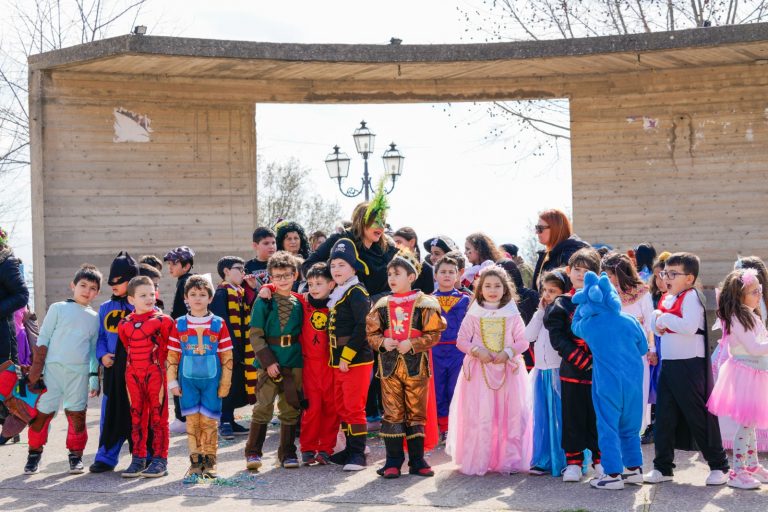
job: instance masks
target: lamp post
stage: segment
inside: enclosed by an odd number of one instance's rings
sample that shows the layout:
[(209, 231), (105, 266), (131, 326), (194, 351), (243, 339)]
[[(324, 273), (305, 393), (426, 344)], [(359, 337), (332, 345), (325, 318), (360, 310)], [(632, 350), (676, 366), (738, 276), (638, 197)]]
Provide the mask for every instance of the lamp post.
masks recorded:
[[(353, 136), (356, 149), (363, 158), (364, 162), (364, 171), (360, 190), (352, 187), (346, 189), (346, 192), (342, 187), (342, 180), (349, 175), (350, 157), (345, 153), (341, 152), (338, 145), (334, 146), (334, 152), (329, 154), (326, 158), (325, 163), (330, 178), (337, 180), (340, 192), (347, 197), (355, 197), (363, 193), (367, 202), (370, 194), (375, 192), (368, 168), (368, 156), (373, 153), (375, 136), (366, 125), (366, 121), (362, 121), (360, 126), (354, 131)], [(384, 191), (388, 195), (394, 188), (396, 180), (401, 176), (404, 158), (396, 147), (395, 143), (391, 143), (389, 149), (385, 151), (382, 157), (385, 170), (385, 177), (391, 178), (391, 186)]]

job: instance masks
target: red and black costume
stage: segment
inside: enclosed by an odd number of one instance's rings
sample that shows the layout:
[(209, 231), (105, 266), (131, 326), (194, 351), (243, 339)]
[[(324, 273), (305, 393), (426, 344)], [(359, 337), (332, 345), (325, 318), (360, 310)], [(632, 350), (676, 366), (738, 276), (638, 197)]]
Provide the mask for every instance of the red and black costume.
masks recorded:
[(562, 359), (560, 369), (562, 408), (562, 447), (566, 454), (567, 465), (582, 465), (584, 458), (584, 450), (589, 449), (592, 453), (592, 464), (598, 464), (600, 460), (597, 432), (596, 417), (592, 400), (592, 354), (584, 341), (574, 335), (571, 329), (571, 323), (577, 306), (572, 301), (572, 297), (576, 290), (572, 289), (568, 294), (559, 296), (547, 310), (544, 317), (544, 326), (548, 330), (552, 347), (558, 352)]
[(119, 338), (127, 353), (127, 362), (125, 375), (131, 415), (131, 438), (134, 457), (146, 458), (148, 428), (153, 432), (152, 447), (153, 458), (167, 459), (169, 440), (168, 409), (166, 390), (166, 365), (169, 336), (174, 326), (173, 319), (154, 310), (143, 314), (132, 313), (122, 320), (118, 328)]

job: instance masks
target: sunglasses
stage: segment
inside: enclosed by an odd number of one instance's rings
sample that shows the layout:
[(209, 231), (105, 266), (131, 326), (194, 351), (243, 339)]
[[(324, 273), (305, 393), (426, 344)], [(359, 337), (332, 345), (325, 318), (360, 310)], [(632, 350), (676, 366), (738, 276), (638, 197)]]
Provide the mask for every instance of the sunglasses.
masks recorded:
[(536, 233), (539, 234), (543, 233), (546, 230), (550, 229), (550, 226), (544, 225), (538, 225), (538, 224), (534, 226), (534, 228)]

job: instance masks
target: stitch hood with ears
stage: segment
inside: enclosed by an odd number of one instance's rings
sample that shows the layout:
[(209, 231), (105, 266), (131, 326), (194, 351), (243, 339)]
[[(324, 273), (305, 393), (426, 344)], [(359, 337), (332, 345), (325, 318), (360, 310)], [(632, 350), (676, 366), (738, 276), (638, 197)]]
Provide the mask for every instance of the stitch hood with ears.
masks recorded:
[(643, 414), (643, 365), (642, 358), (648, 351), (646, 335), (638, 321), (633, 317), (621, 311), (621, 302), (618, 294), (605, 273), (599, 277), (592, 271), (585, 275), (584, 288), (575, 294), (572, 300), (577, 305), (572, 324), (572, 331), (584, 340), (591, 350), (593, 358), (593, 380), (592, 395), (598, 422), (597, 426), (603, 466), (606, 474), (622, 473), (624, 467), (642, 466), (642, 455), (639, 438)]

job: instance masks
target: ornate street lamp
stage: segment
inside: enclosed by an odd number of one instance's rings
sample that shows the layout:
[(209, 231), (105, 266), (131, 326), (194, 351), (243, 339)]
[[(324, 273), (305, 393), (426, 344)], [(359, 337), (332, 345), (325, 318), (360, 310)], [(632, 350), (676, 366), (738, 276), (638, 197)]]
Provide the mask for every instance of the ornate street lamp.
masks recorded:
[[(357, 189), (351, 187), (344, 190), (341, 183), (343, 179), (347, 177), (349, 172), (350, 160), (347, 154), (339, 151), (339, 146), (334, 146), (334, 152), (326, 157), (325, 163), (330, 178), (337, 180), (340, 192), (347, 197), (356, 197), (364, 192), (365, 200), (369, 201), (369, 195), (375, 192), (368, 168), (368, 157), (374, 151), (375, 134), (366, 126), (366, 122), (362, 121), (360, 126), (352, 133), (356, 149), (364, 160), (364, 171), (361, 188)], [(391, 178), (391, 186), (384, 191), (388, 194), (394, 189), (396, 180), (401, 176), (404, 158), (393, 142), (382, 157), (385, 169), (385, 177)]]

